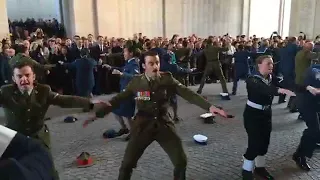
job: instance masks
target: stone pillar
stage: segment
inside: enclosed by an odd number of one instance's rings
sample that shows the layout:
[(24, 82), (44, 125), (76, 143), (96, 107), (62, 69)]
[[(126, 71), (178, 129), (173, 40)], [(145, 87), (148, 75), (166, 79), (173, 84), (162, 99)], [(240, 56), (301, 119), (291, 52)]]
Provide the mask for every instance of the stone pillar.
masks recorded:
[(95, 0), (69, 0), (67, 1), (63, 1), (63, 15), (64, 23), (66, 27), (67, 31), (67, 34), (69, 37), (74, 35), (85, 36), (85, 37), (89, 34), (94, 34), (97, 32), (96, 27), (96, 13)]
[(320, 31), (320, 24), (318, 23), (320, 19), (320, 2), (317, 0), (292, 0), (291, 3), (291, 10), (289, 35), (291, 36), (295, 36), (299, 35), (299, 32), (304, 32), (307, 36), (308, 39), (312, 39), (318, 34), (320, 34), (319, 29)]
[(250, 12), (251, 0), (243, 0), (242, 9), (242, 16), (241, 31), (241, 35), (244, 35), (249, 36), (250, 19)]
[(8, 17), (7, 14), (7, 1), (5, 0), (0, 0), (0, 7), (1, 11), (0, 16), (0, 37), (1, 39), (7, 37), (8, 37), (9, 33)]

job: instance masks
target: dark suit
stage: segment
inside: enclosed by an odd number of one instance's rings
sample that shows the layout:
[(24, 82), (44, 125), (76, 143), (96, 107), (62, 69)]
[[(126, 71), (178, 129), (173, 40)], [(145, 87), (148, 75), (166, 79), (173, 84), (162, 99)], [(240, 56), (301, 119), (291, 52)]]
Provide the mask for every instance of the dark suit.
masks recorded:
[[(304, 130), (297, 152), (300, 156), (304, 156), (310, 158), (312, 157), (313, 153), (316, 148), (316, 143), (320, 142), (319, 141), (320, 131), (319, 125), (320, 126), (319, 112), (320, 112), (320, 95), (315, 96), (308, 92), (300, 94), (298, 104), (299, 110), (303, 118), (306, 123), (307, 129)], [(320, 65), (314, 65), (307, 69), (306, 73), (306, 77), (304, 83), (305, 86), (309, 85), (316, 88), (320, 88)]]
[(6, 180), (53, 180), (51, 173), (53, 166), (53, 162), (48, 152), (36, 141), (21, 134), (11, 130), (3, 126), (0, 126), (0, 139), (6, 138), (9, 144), (1, 144), (2, 147), (8, 145), (1, 156), (0, 163), (0, 175), (1, 179)]
[(78, 59), (71, 63), (66, 63), (67, 68), (74, 69), (76, 72), (76, 78), (75, 82), (76, 86), (76, 91), (78, 96), (87, 97), (89, 97), (92, 92), (93, 88), (95, 84), (94, 75), (94, 68), (96, 67), (97, 63), (94, 59), (90, 58), (80, 58), (82, 59)]
[(12, 78), (12, 70), (9, 64), (9, 62), (10, 58), (6, 56), (1, 56), (0, 63), (0, 68), (1, 68), (0, 70), (1, 74), (0, 85), (2, 85), (10, 83)]

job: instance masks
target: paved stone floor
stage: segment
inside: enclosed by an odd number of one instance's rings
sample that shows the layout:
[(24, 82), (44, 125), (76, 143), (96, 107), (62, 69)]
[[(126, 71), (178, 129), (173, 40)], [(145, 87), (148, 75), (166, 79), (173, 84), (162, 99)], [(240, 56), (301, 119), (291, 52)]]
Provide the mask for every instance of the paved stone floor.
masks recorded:
[[(242, 119), (242, 114), (246, 99), (245, 84), (241, 83), (239, 87), (239, 92), (237, 96), (233, 96), (231, 101), (221, 101), (217, 95), (221, 90), (220, 84), (210, 84), (205, 86), (203, 94), (208, 96), (210, 102), (222, 105), (230, 112), (236, 116), (233, 120), (224, 120), (218, 117), (216, 123), (212, 125), (203, 124), (199, 116), (204, 111), (184, 101), (179, 99), (179, 114), (185, 120), (176, 126), (177, 130), (183, 141), (183, 144), (188, 157), (188, 161), (187, 180), (234, 180), (241, 179), (240, 174), (242, 155), (245, 151), (247, 139), (243, 126)], [(66, 115), (81, 112), (81, 110), (75, 109), (62, 110), (56, 107), (51, 107), (47, 115), (54, 118), (47, 122), (52, 134), (53, 152), (55, 159), (56, 166), (60, 174), (62, 180), (116, 180), (121, 160), (123, 156), (126, 143), (121, 138), (108, 140), (102, 138), (103, 131), (109, 128), (120, 128), (112, 114), (91, 124), (85, 130), (81, 125), (83, 121), (90, 114), (75, 114), (79, 121), (72, 124), (66, 124), (62, 122)], [(309, 162), (313, 168), (310, 172), (306, 173), (299, 170), (291, 159), (291, 155), (295, 150), (303, 130), (305, 126), (303, 122), (297, 120), (297, 114), (291, 114), (285, 109), (286, 105), (280, 105), (274, 104), (273, 109), (273, 129), (269, 151), (267, 155), (267, 163), (271, 171), (275, 176), (277, 180), (298, 180), (320, 179), (320, 155), (315, 154), (314, 158)], [(171, 180), (173, 167), (168, 157), (156, 142), (149, 146), (140, 160), (137, 169), (134, 170), (132, 180)], [(74, 160), (82, 151), (86, 151), (90, 153), (95, 157), (96, 161), (95, 165), (91, 167), (81, 169), (74, 166)], [(209, 141), (207, 146), (201, 146), (194, 143), (191, 136), (199, 133), (208, 136)], [(110, 96), (98, 97), (104, 99), (110, 98)], [(197, 87), (191, 87), (194, 91)]]

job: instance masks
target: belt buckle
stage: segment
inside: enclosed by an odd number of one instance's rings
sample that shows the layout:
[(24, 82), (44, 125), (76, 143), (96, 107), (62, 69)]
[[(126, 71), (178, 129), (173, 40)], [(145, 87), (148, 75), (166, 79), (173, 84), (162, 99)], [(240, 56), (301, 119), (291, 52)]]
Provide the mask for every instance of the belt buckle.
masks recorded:
[(270, 105), (265, 105), (267, 106), (263, 106), (262, 109), (262, 110), (266, 110), (270, 108), (272, 106)]

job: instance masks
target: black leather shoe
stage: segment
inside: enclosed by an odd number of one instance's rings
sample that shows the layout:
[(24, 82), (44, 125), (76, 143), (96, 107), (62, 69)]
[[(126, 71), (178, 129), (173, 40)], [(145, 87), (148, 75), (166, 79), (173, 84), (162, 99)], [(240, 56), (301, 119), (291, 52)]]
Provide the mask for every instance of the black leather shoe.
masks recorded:
[(311, 169), (306, 160), (306, 157), (300, 156), (296, 153), (294, 153), (292, 159), (296, 162), (297, 166), (303, 170), (307, 171), (311, 171), (309, 170)]
[(198, 89), (197, 94), (201, 94), (203, 92), (199, 90)]
[(254, 180), (253, 173), (249, 171), (243, 170), (242, 171), (242, 180)]
[(121, 129), (117, 132), (117, 136), (121, 136), (125, 134), (128, 134), (129, 133), (129, 129), (125, 128), (127, 129)]
[(266, 180), (274, 180), (274, 177), (270, 175), (270, 173), (265, 169), (267, 168), (261, 167), (257, 167), (259, 168), (255, 168), (254, 173), (258, 176)]

